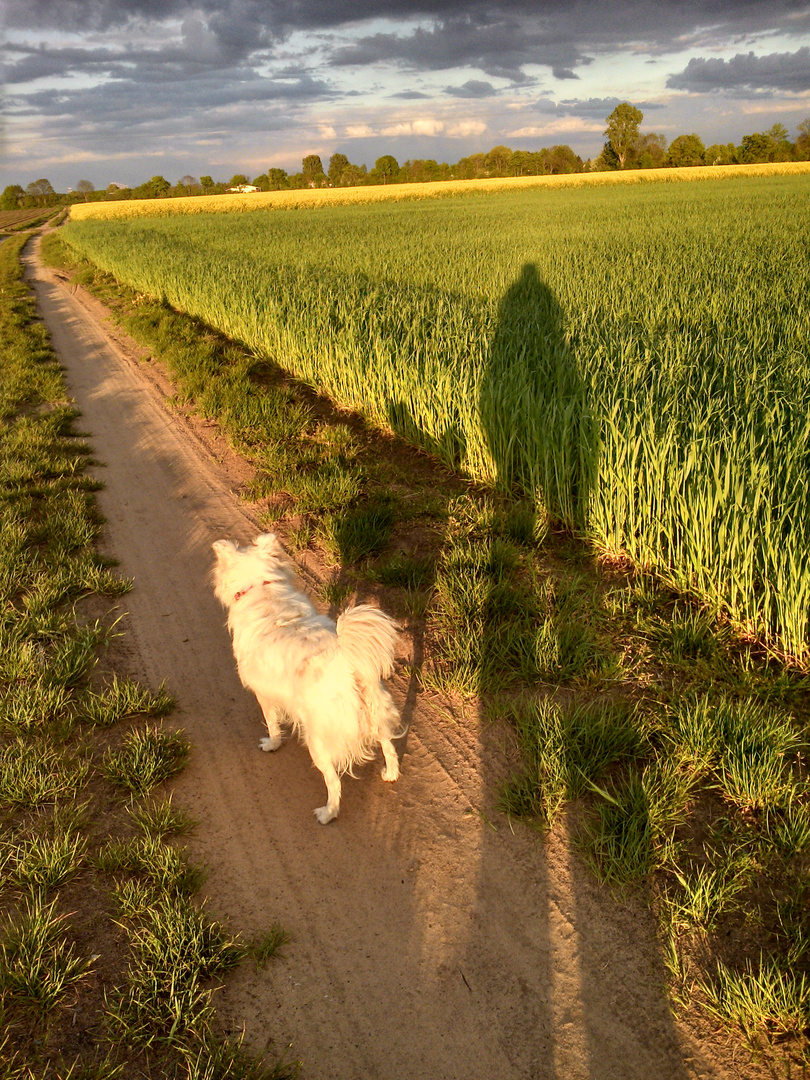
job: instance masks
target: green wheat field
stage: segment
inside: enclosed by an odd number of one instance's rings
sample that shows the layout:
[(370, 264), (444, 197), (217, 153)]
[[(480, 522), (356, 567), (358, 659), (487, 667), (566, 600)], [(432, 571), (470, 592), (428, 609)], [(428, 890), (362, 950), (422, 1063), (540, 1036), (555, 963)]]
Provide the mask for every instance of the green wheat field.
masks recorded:
[(414, 201), (322, 206), (301, 210), (70, 220), (61, 234), (74, 250), (127, 284), (205, 321), (383, 427), (392, 429), (477, 480), (527, 496), (608, 553), (627, 556), (762, 638), (779, 654), (806, 661), (810, 644), (810, 306), (806, 300), (810, 270), (810, 175), (787, 175), (692, 183), (522, 190)]

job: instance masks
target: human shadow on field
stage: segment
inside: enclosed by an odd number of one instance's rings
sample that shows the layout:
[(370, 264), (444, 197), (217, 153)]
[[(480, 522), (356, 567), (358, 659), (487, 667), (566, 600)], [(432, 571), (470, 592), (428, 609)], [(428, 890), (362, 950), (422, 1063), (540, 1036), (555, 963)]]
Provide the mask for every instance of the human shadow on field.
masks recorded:
[[(573, 534), (584, 528), (597, 469), (598, 439), (589, 404), (588, 389), (567, 336), (562, 307), (533, 264), (526, 264), (502, 299), (480, 388), (479, 415), (497, 486), (523, 513), (501, 518), (513, 528), (475, 539), (490, 550), (476, 553), (470, 564), (487, 566), (489, 592), (483, 602), (482, 640), (477, 651), (480, 740), (485, 812), (497, 813), (497, 792), (505, 783), (487, 703), (502, 689), (504, 669), (520, 674), (521, 695), (559, 697), (579, 659), (590, 647), (587, 619), (578, 611), (527, 603), (521, 616), (520, 586), (505, 586), (504, 540), (528, 543), (542, 534), (546, 515)], [(515, 925), (514, 932), (522, 947), (513, 953), (514, 970), (501, 973), (501, 990), (521, 1028), (534, 1030), (545, 1053), (531, 1064), (534, 1076), (558, 1080), (575, 1073), (594, 1079), (622, 1072), (622, 1048), (638, 1061), (627, 1061), (625, 1076), (659, 1075), (678, 1080), (686, 1075), (665, 994), (663, 965), (656, 956), (654, 921), (644, 914), (642, 932), (635, 923), (643, 913), (626, 911), (597, 884), (577, 852), (568, 815), (562, 814), (545, 844), (521, 867), (520, 855), (531, 853), (533, 839), (525, 832), (517, 835), (502, 827), (482, 829), (474, 918), (479, 924), (504, 917), (500, 906), (514, 904), (516, 923), (523, 908), (519, 891), (534, 887), (534, 925)], [(542, 641), (544, 632), (552, 645), (545, 659), (539, 647), (527, 662), (525, 643)], [(569, 757), (562, 767), (574, 773), (582, 764), (572, 743), (561, 751)], [(478, 945), (470, 941), (462, 963), (470, 966)], [(583, 562), (585, 554), (573, 538), (568, 547)], [(516, 879), (507, 883), (510, 847)]]
[(521, 494), (546, 507), (551, 514), (572, 528), (584, 525), (595, 466), (596, 440), (589, 409), (586, 388), (566, 339), (561, 309), (555, 296), (540, 277), (534, 264), (527, 264), (501, 302), (479, 398), (480, 420), (493, 465), (496, 485), (504, 491)]

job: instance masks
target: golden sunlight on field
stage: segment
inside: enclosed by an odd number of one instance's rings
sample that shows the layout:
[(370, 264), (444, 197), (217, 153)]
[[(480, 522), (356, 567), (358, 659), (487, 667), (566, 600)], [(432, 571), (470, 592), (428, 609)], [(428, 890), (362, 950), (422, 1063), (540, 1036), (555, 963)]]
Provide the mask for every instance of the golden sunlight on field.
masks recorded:
[(325, 205), (341, 205), (384, 201), (434, 199), (461, 194), (557, 187), (599, 186), (626, 183), (632, 184), (708, 180), (742, 176), (793, 175), (810, 172), (810, 162), (762, 163), (761, 164), (638, 170), (623, 172), (578, 173), (547, 176), (518, 177), (344, 188), (307, 189), (235, 194), (77, 204), (71, 207), (70, 215), (73, 220), (179, 214), (310, 208)]

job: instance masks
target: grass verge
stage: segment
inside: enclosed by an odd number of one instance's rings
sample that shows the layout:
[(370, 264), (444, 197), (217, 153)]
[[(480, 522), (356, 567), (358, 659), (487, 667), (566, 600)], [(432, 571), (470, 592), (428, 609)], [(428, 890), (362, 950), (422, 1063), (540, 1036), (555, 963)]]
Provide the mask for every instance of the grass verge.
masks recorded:
[(119, 1077), (282, 1078), (296, 1075), (295, 1064), (261, 1061), (216, 1032), (215, 989), (221, 977), (250, 954), (263, 965), (283, 945), (284, 935), (276, 926), (257, 944), (244, 943), (193, 899), (205, 873), (189, 864), (175, 837), (192, 825), (160, 792), (160, 785), (182, 768), (189, 748), (181, 732), (161, 728), (156, 721), (171, 711), (172, 699), (163, 686), (154, 692), (104, 667), (104, 646), (113, 631), (111, 601), (130, 588), (98, 554), (94, 543), (102, 525), (93, 500), (94, 483), (86, 473), (90, 449), (77, 435), (62, 376), (21, 275), (19, 256), (26, 236), (0, 243), (0, 579), (0, 1074), (6, 1080), (79, 1077), (108, 1080)]
[[(810, 977), (810, 792), (806, 762), (810, 684), (806, 672), (782, 666), (753, 640), (648, 573), (589, 548), (549, 519), (541, 507), (478, 488), (399, 440), (371, 433), (361, 421), (201, 324), (118, 284), (86, 263), (73, 273), (111, 306), (124, 327), (166, 365), (177, 388), (175, 406), (211, 418), (256, 471), (246, 495), (299, 554), (312, 553), (327, 569), (322, 599), (336, 609), (351, 596), (376, 598), (404, 622), (422, 687), (453, 701), (474, 701), (489, 722), (509, 722), (520, 757), (500, 794), (503, 811), (546, 831), (567, 813), (581, 851), (598, 879), (615, 889), (629, 890), (656, 910), (674, 1006), (703, 1009), (781, 1065), (810, 1062), (808, 984)], [(57, 237), (51, 238), (50, 259), (71, 263)]]

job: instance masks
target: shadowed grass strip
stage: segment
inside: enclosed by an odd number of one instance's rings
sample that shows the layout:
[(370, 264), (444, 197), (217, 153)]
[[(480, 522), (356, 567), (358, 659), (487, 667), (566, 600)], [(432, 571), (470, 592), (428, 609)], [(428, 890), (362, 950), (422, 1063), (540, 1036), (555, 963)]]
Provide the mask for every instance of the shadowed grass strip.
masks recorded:
[(536, 816), (547, 828), (552, 825), (565, 803), (590, 791), (613, 764), (636, 756), (644, 750), (643, 726), (626, 704), (573, 706), (564, 707), (548, 698), (514, 707), (509, 710), (527, 765), (525, 772), (507, 785), (501, 794), (501, 806), (509, 814)]

